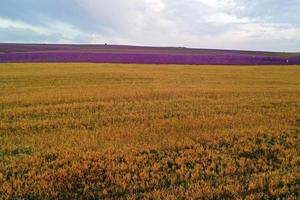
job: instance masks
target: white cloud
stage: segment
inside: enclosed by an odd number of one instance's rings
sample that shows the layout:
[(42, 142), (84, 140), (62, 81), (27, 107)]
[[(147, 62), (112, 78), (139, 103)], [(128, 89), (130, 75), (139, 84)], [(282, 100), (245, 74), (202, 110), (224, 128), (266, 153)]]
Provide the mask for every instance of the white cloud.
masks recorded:
[(226, 7), (226, 8), (228, 7), (232, 7), (236, 5), (234, 0), (194, 0), (200, 2), (201, 2), (201, 3), (213, 8), (222, 9)]
[[(55, 19), (54, 14), (49, 15), (45, 24), (39, 25), (20, 19), (10, 20), (9, 17), (4, 18), (0, 16), (0, 28), (10, 27), (27, 29), (40, 34), (46, 35), (60, 34), (61, 40), (52, 42), (91, 43), (108, 43), (169, 46), (184, 46), (204, 48), (222, 48), (239, 49), (295, 51), (300, 51), (300, 41), (298, 36), (300, 32), (300, 17), (295, 13), (300, 13), (300, 3), (296, 0), (279, 1), (267, 0), (254, 0), (250, 1), (242, 0), (129, 0), (65, 0), (70, 4), (69, 10), (74, 6), (81, 11), (80, 16), (85, 16), (74, 21), (69, 18), (66, 21), (63, 17)], [(58, 0), (53, 0), (52, 8)], [(284, 10), (284, 12), (278, 12), (278, 8)], [(75, 23), (81, 19), (84, 20), (79, 23)], [(52, 13), (49, 10), (45, 13)], [(39, 10), (39, 16), (42, 12)]]
[(250, 21), (251, 20), (247, 18), (243, 18), (232, 15), (230, 15), (226, 13), (215, 13), (217, 14), (212, 14), (205, 17), (204, 18), (205, 21), (212, 23), (222, 23), (226, 24), (231, 23), (249, 23)]

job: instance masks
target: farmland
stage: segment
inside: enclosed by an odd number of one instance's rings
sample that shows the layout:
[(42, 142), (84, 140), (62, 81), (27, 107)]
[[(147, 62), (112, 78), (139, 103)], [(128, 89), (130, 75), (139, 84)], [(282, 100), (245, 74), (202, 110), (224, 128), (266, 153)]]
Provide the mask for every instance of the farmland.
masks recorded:
[(0, 65), (0, 198), (5, 199), (189, 199), (272, 199), (276, 197), (291, 199), (299, 199), (300, 162), (300, 66), (219, 66), (165, 65), (78, 63), (11, 63)]
[(192, 64), (197, 65), (202, 64), (225, 65), (300, 65), (300, 57), (299, 53), (265, 52), (247, 51), (229, 50), (207, 49), (200, 49), (180, 47), (155, 47), (137, 46), (115, 45), (74, 45), (52, 44), (0, 44), (0, 63), (5, 63), (18, 62), (16, 63), (29, 62), (34, 63), (41, 62), (45, 63), (50, 62), (78, 62), (101, 63), (145, 64)]

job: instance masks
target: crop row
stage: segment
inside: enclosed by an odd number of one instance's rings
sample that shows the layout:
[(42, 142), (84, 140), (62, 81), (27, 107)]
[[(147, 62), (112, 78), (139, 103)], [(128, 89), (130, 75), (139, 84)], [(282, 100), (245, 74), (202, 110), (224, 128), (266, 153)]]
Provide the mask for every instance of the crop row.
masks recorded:
[(242, 55), (186, 55), (174, 54), (176, 55), (168, 54), (147, 54), (139, 53), (135, 54), (131, 53), (93, 53), (71, 52), (46, 52), (38, 53), (34, 52), (32, 53), (10, 53), (0, 54), (0, 63), (19, 62), (79, 62), (111, 63), (124, 63), (147, 64), (203, 64), (226, 65), (288, 65), (292, 64), (293, 65), (300, 64), (300, 58), (287, 58), (264, 56)]

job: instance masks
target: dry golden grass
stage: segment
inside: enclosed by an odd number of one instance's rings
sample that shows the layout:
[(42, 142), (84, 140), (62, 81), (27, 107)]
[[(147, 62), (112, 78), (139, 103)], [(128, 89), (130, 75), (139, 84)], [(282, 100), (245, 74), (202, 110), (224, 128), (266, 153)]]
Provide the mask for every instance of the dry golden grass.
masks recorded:
[(74, 64), (0, 64), (0, 199), (160, 199), (272, 199), (276, 197), (291, 199), (299, 199), (300, 162), (300, 66), (197, 66), (92, 64), (78, 63)]

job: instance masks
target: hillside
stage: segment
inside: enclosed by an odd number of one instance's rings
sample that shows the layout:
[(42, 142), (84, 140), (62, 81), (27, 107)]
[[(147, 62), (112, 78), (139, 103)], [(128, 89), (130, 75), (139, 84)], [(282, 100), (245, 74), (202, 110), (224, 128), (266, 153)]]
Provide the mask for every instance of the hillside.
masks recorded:
[(227, 65), (291, 65), (300, 64), (300, 53), (267, 52), (247, 51), (230, 50), (200, 49), (180, 47), (152, 47), (136, 46), (114, 45), (70, 45), (48, 44), (0, 44), (0, 63), (21, 62), (81, 62), (104, 63), (124, 63), (147, 64), (214, 64), (218, 65), (222, 64)]

